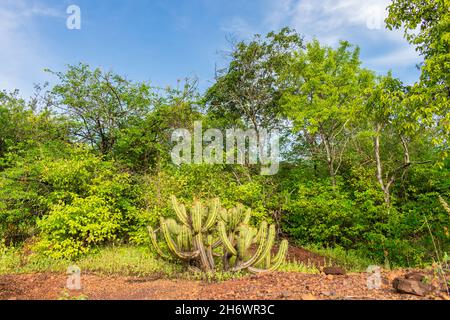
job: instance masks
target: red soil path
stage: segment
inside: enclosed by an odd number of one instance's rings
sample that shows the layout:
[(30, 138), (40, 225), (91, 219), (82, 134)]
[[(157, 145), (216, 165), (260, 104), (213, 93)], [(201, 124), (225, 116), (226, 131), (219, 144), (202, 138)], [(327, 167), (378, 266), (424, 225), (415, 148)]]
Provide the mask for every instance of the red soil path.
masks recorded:
[(367, 275), (363, 273), (340, 276), (327, 276), (323, 274), (279, 273), (263, 274), (217, 283), (207, 283), (199, 281), (172, 279), (162, 279), (115, 276), (103, 276), (90, 274), (82, 275), (82, 291), (70, 291), (65, 290), (66, 280), (66, 274), (40, 274), (10, 275), (0, 276), (0, 299), (20, 300), (25, 299), (52, 300), (64, 298), (68, 292), (71, 297), (84, 296), (91, 300), (111, 299), (116, 300), (195, 300), (200, 299), (212, 300), (216, 299), (257, 300), (269, 299), (273, 300), (288, 299), (296, 300), (319, 299), (336, 299), (340, 300), (367, 299), (448, 299), (443, 293), (436, 292), (429, 296), (423, 297), (397, 293), (392, 289), (391, 282), (395, 277), (401, 275), (400, 271), (383, 273), (383, 287), (378, 290), (369, 290), (366, 285)]

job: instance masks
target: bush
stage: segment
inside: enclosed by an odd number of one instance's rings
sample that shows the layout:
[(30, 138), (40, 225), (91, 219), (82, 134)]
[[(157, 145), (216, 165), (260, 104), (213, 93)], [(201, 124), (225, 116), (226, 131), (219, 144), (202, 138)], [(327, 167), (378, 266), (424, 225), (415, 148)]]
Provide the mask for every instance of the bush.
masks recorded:
[(358, 209), (354, 201), (349, 194), (338, 187), (334, 188), (329, 185), (328, 181), (309, 182), (299, 185), (296, 193), (292, 196), (291, 201), (283, 208), (286, 212), (284, 223), (284, 230), (302, 244), (309, 244), (313, 243), (321, 245), (341, 245), (347, 247), (351, 247), (357, 239), (362, 237), (362, 234), (367, 226), (364, 222), (366, 218)]
[[(131, 175), (122, 171), (114, 161), (106, 161), (84, 148), (68, 145), (59, 145), (59, 152), (55, 152), (55, 146), (44, 146), (30, 150), (24, 155), (17, 155), (10, 162), (10, 167), (3, 171), (0, 180), (0, 234), (9, 243), (17, 244), (32, 236), (43, 234), (41, 244), (45, 242), (48, 250), (62, 256), (75, 256), (88, 250), (92, 245), (116, 238), (127, 240), (128, 234), (137, 227), (139, 187), (135, 185)], [(98, 219), (91, 215), (95, 213), (99, 215)], [(120, 223), (120, 228), (107, 223), (115, 225)], [(37, 226), (37, 220), (41, 220)], [(98, 222), (99, 226), (94, 225)]]
[(38, 223), (40, 229), (42, 238), (38, 245), (39, 248), (54, 258), (74, 258), (86, 253), (94, 246), (107, 243), (116, 239), (124, 225), (124, 219), (122, 214), (118, 209), (111, 206), (105, 199), (95, 196), (90, 196), (86, 198), (76, 198), (69, 204), (60, 203), (52, 207), (50, 213), (41, 219)]

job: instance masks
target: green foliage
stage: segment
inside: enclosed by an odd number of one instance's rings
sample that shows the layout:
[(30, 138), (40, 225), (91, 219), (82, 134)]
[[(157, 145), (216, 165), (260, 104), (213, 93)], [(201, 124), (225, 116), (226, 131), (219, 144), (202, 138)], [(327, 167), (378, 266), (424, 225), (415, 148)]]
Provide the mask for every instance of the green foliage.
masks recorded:
[(340, 247), (344, 250), (351, 250), (361, 257), (367, 257), (378, 264), (382, 264), (388, 261), (391, 266), (413, 266), (427, 264), (434, 255), (433, 243), (425, 223), (426, 217), (431, 227), (433, 236), (441, 254), (450, 251), (450, 239), (448, 235), (449, 218), (439, 203), (438, 194), (448, 190), (448, 174), (436, 168), (429, 168), (418, 166), (409, 171), (408, 178), (396, 192), (397, 196), (394, 200), (394, 207), (387, 208), (383, 199), (383, 194), (374, 181), (367, 183), (372, 175), (364, 168), (354, 169), (351, 175), (347, 176), (346, 183), (338, 183), (337, 188), (330, 187), (328, 181), (307, 181), (297, 180), (295, 191), (291, 192), (289, 200), (284, 207), (283, 229), (300, 244), (328, 247)]
[[(8, 152), (18, 153), (37, 146), (42, 143), (61, 141), (64, 139), (67, 132), (66, 127), (65, 120), (55, 116), (55, 114), (46, 108), (42, 108), (36, 100), (26, 101), (18, 97), (18, 91), (10, 93), (0, 91), (0, 169), (6, 164), (1, 158), (8, 156)], [(41, 107), (40, 113), (36, 110)]]
[(151, 102), (152, 98), (149, 84), (143, 83), (133, 83), (125, 78), (111, 72), (104, 72), (98, 68), (92, 70), (89, 65), (81, 63), (77, 65), (69, 65), (66, 72), (54, 72), (47, 70), (57, 77), (59, 82), (52, 90), (52, 96), (55, 103), (64, 109), (66, 115), (70, 117), (74, 123), (71, 129), (72, 138), (77, 141), (88, 143), (103, 154), (109, 153), (116, 143), (118, 133), (129, 121), (146, 113), (147, 109)]
[(328, 247), (324, 248), (316, 245), (311, 245), (306, 248), (313, 252), (325, 257), (325, 266), (331, 266), (335, 265), (340, 266), (344, 268), (349, 272), (366, 272), (368, 267), (371, 265), (375, 265), (380, 262), (369, 259), (364, 255), (355, 250), (349, 250), (339, 246), (333, 247), (334, 248)]
[(389, 14), (386, 20), (388, 29), (404, 29), (405, 37), (424, 57), (424, 61), (421, 67), (422, 74), (420, 83), (415, 84), (412, 88), (408, 103), (414, 106), (416, 119), (427, 126), (429, 130), (434, 132), (433, 142), (440, 150), (441, 158), (445, 159), (448, 155), (448, 137), (450, 133), (450, 105), (448, 101), (450, 86), (450, 54), (449, 50), (450, 38), (450, 17), (449, 10), (450, 0), (431, 0), (427, 1), (415, 0), (394, 0), (388, 8)]
[(279, 84), (279, 76), (282, 69), (291, 55), (293, 50), (300, 48), (303, 44), (303, 40), (295, 31), (288, 28), (284, 28), (277, 33), (271, 32), (264, 37), (257, 35), (249, 42), (240, 42), (235, 45), (235, 49), (230, 55), (230, 62), (227, 68), (220, 71), (215, 84), (206, 92), (205, 99), (210, 114), (222, 119), (224, 115), (229, 121), (224, 125), (229, 126), (230, 122), (236, 124), (244, 123), (258, 130), (265, 128), (272, 128), (279, 120), (278, 115), (280, 111), (280, 106), (278, 102), (280, 95), (278, 88)]
[(119, 274), (133, 276), (147, 276), (162, 275), (171, 277), (182, 271), (180, 265), (168, 263), (149, 252), (148, 247), (134, 246), (127, 245), (125, 246), (108, 246), (104, 247), (97, 252), (89, 254), (79, 259), (75, 264), (83, 270), (108, 275)]
[(182, 271), (181, 265), (170, 263), (158, 258), (155, 254), (149, 252), (148, 247), (125, 245), (119, 246), (104, 246), (95, 252), (90, 252), (83, 256), (75, 260), (70, 260), (62, 258), (54, 258), (42, 253), (26, 254), (21, 250), (12, 248), (8, 248), (5, 252), (0, 252), (0, 274), (17, 273), (34, 273), (41, 272), (66, 273), (68, 265), (76, 265), (84, 272), (105, 275), (141, 276), (172, 277), (179, 277)]
[(121, 212), (116, 209), (111, 207), (105, 200), (96, 196), (91, 196), (83, 199), (77, 198), (72, 200), (70, 204), (58, 204), (53, 206), (48, 214), (37, 223), (42, 233), (42, 239), (37, 248), (42, 248), (51, 256), (57, 258), (67, 258), (76, 257), (87, 252), (93, 246), (113, 241), (123, 228), (124, 222)]
[(53, 147), (45, 147), (30, 151), (25, 157), (19, 157), (13, 162), (14, 166), (4, 171), (0, 179), (0, 208), (2, 208), (0, 231), (7, 241), (16, 243), (38, 233), (41, 239), (39, 247), (58, 257), (73, 257), (86, 252), (93, 246), (124, 237), (132, 228), (136, 215), (135, 200), (138, 192), (132, 184), (132, 177), (127, 173), (123, 172), (112, 162), (105, 161), (82, 148), (59, 145), (60, 151), (55, 154)]
[(52, 201), (52, 196), (55, 192), (51, 184), (47, 183), (43, 178), (46, 169), (46, 165), (56, 158), (60, 156), (63, 145), (58, 143), (31, 149), (22, 155), (16, 153), (8, 155), (8, 168), (0, 173), (0, 236), (5, 239), (8, 243), (15, 243), (23, 241), (30, 236), (35, 235), (35, 224), (36, 218), (46, 213)]
[(20, 251), (15, 248), (7, 246), (4, 241), (0, 241), (0, 274), (5, 274), (11, 272), (15, 272), (17, 267), (20, 263), (20, 258), (18, 252), (18, 251)]
[(307, 141), (306, 145), (311, 157), (327, 164), (332, 184), (336, 185), (336, 177), (342, 164), (344, 152), (353, 133), (355, 124), (359, 121), (359, 113), (364, 97), (364, 90), (370, 86), (373, 76), (371, 72), (360, 67), (359, 48), (353, 48), (348, 42), (342, 41), (337, 49), (322, 45), (315, 39), (314, 41), (306, 45), (306, 51), (295, 52), (283, 73), (283, 80), (289, 84), (283, 93), (282, 99), (283, 111), (287, 118), (293, 121), (293, 133), (302, 133), (302, 139)]
[(366, 70), (360, 68), (359, 48), (354, 48), (347, 42), (341, 42), (337, 49), (322, 45), (315, 39), (312, 43), (307, 44), (305, 52), (301, 51), (295, 54), (284, 76), (290, 84), (289, 88), (284, 93), (284, 101), (285, 109), (289, 117), (293, 119), (297, 130), (305, 129), (312, 134), (321, 130), (332, 130), (333, 122), (345, 122), (351, 120), (356, 111), (365, 88), (372, 75)]
[[(394, 0), (389, 8), (388, 28), (405, 28), (407, 39), (425, 56), (420, 82), (408, 87), (390, 75), (379, 76), (361, 67), (359, 49), (344, 41), (334, 48), (313, 41), (307, 43), (293, 30), (287, 28), (235, 44), (226, 69), (218, 70), (215, 82), (202, 97), (197, 91), (195, 81), (187, 80), (181, 88), (161, 90), (142, 82), (133, 82), (119, 75), (83, 64), (70, 66), (63, 72), (54, 72), (57, 82), (52, 88), (38, 87), (34, 98), (24, 101), (17, 92), (0, 91), (0, 248), (3, 270), (19, 267), (24, 257), (17, 257), (20, 248), (38, 252), (30, 256), (30, 268), (43, 268), (62, 261), (87, 258), (86, 266), (105, 264), (104, 270), (115, 271), (129, 268), (138, 273), (155, 268), (160, 271), (169, 265), (129, 249), (131, 258), (123, 251), (103, 248), (119, 244), (150, 245), (147, 227), (162, 224), (167, 242), (160, 250), (182, 258), (196, 258), (186, 264), (203, 269), (248, 269), (265, 266), (273, 236), (285, 235), (302, 245), (328, 247), (347, 264), (361, 266), (369, 260), (394, 266), (414, 266), (429, 263), (436, 256), (447, 256), (450, 248), (448, 205), (450, 194), (450, 163), (447, 158), (449, 129), (449, 27), (448, 0), (412, 1)], [(192, 129), (195, 120), (201, 120), (206, 128), (278, 129), (282, 135), (280, 172), (275, 176), (260, 176), (257, 166), (223, 165), (173, 165), (170, 158), (172, 130), (176, 128)], [(195, 199), (220, 198), (226, 212), (209, 221), (209, 208), (198, 202), (186, 217), (166, 201), (172, 194), (183, 204)], [(241, 224), (241, 204), (252, 211), (251, 220)], [(303, 269), (293, 264), (281, 264), (282, 270)], [(126, 261), (105, 263), (107, 259), (118, 259), (119, 251)], [(214, 254), (227, 255), (223, 261), (213, 258)], [(220, 247), (209, 249), (220, 238)], [(225, 279), (229, 273), (213, 273)], [(215, 278), (205, 272), (201, 277)], [(138, 264), (137, 270), (127, 264)]]
[(450, 38), (450, 18), (448, 10), (450, 3), (448, 0), (430, 0), (425, 2), (418, 0), (393, 0), (391, 5), (388, 7), (389, 15), (386, 20), (388, 29), (404, 29), (406, 39), (417, 48), (418, 51), (425, 56), (425, 62), (423, 68), (423, 79), (431, 81), (435, 83), (443, 81), (448, 86), (450, 79), (448, 73), (449, 54), (448, 49)]
[(199, 113), (194, 89), (196, 84), (186, 80), (183, 90), (177, 90), (167, 89), (163, 96), (154, 99), (152, 111), (148, 112), (141, 116), (132, 118), (117, 134), (117, 141), (113, 149), (114, 158), (125, 164), (135, 172), (143, 173), (154, 172), (170, 161), (171, 136), (174, 128), (191, 128), (195, 120), (199, 120), (203, 116)]
[(331, 187), (324, 181), (322, 182), (310, 182), (304, 185), (300, 185), (289, 203), (285, 208), (288, 213), (285, 217), (285, 225), (284, 229), (296, 239), (298, 239), (304, 244), (315, 243), (321, 245), (340, 245), (351, 247), (368, 229), (369, 217), (366, 212), (358, 211), (357, 202), (347, 192), (343, 191), (341, 187), (338, 189)]

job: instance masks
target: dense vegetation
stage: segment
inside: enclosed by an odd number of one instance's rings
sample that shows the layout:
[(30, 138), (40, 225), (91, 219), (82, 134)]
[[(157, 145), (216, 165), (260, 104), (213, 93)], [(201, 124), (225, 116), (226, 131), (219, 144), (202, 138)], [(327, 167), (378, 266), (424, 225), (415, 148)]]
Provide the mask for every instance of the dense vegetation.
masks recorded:
[[(379, 75), (362, 67), (358, 48), (343, 40), (336, 49), (315, 41), (306, 43), (300, 35), (288, 28), (234, 44), (227, 67), (218, 72), (215, 83), (204, 93), (197, 92), (195, 81), (187, 80), (177, 89), (161, 89), (83, 64), (68, 66), (64, 72), (51, 72), (58, 83), (52, 87), (36, 87), (36, 96), (27, 100), (21, 98), (18, 92), (0, 92), (0, 236), (5, 246), (16, 246), (55, 258), (76, 258), (107, 244), (150, 245), (147, 226), (156, 227), (161, 217), (175, 218), (169, 199), (173, 195), (189, 206), (194, 199), (219, 198), (224, 208), (232, 208), (241, 203), (254, 212), (249, 224), (258, 225), (265, 219), (273, 224), (278, 238), (302, 245), (342, 248), (381, 263), (406, 266), (426, 264), (450, 251), (449, 212), (444, 209), (450, 197), (450, 163), (448, 156), (450, 129), (450, 55), (449, 51), (450, 33), (449, 0), (393, 0), (387, 22), (389, 28), (404, 28), (408, 39), (423, 56), (422, 75), (414, 85), (406, 85), (391, 75)], [(173, 164), (170, 157), (172, 130), (178, 128), (192, 129), (194, 121), (202, 121), (203, 129), (216, 128), (224, 131), (230, 128), (278, 129), (282, 134), (282, 161), (278, 175), (261, 176), (258, 165)]]

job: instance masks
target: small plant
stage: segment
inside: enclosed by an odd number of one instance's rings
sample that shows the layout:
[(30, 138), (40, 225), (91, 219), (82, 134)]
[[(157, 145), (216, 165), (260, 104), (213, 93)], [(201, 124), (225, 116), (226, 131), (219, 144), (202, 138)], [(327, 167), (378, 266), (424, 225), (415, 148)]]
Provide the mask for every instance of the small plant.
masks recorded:
[[(252, 210), (244, 210), (242, 205), (228, 210), (221, 207), (218, 199), (214, 199), (205, 205), (196, 199), (188, 212), (183, 204), (179, 203), (175, 196), (171, 196), (171, 202), (178, 220), (161, 218), (159, 230), (163, 237), (172, 256), (185, 262), (191, 270), (207, 272), (216, 271), (220, 266), (223, 271), (236, 272), (246, 270), (253, 272), (273, 271), (279, 268), (284, 261), (287, 252), (288, 244), (286, 240), (281, 241), (278, 253), (272, 257), (271, 251), (275, 241), (275, 225), (268, 225), (265, 220), (260, 224), (259, 229), (249, 226)], [(156, 231), (148, 226), (151, 241), (158, 254), (165, 258), (171, 257), (159, 247)], [(252, 246), (257, 247), (253, 254), (250, 250)]]
[[(449, 282), (447, 278), (446, 271), (448, 259), (447, 252), (441, 255), (435, 240), (432, 230), (428, 221), (427, 217), (425, 215), (425, 223), (427, 227), (432, 241), (436, 256), (436, 261), (432, 264), (435, 271), (440, 278), (448, 295), (450, 296)], [(450, 210), (446, 201), (439, 195), (439, 200), (446, 211), (450, 214)]]
[(64, 289), (60, 294), (58, 298), (58, 300), (87, 300), (89, 299), (88, 296), (87, 296), (83, 294), (76, 296), (72, 296), (70, 292), (66, 289)]
[(450, 208), (448, 204), (440, 194), (439, 196), (439, 200), (441, 204), (445, 211), (447, 211), (450, 216)]

